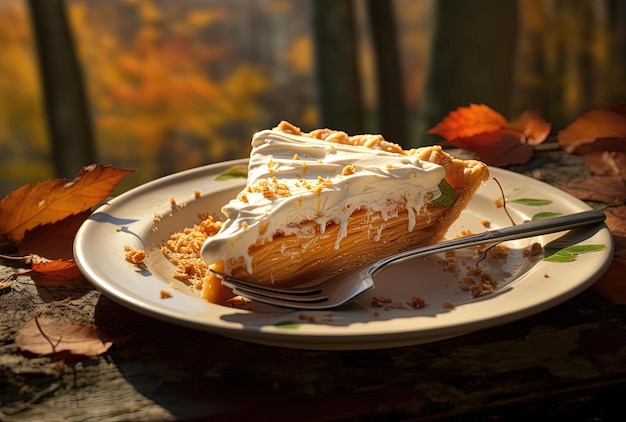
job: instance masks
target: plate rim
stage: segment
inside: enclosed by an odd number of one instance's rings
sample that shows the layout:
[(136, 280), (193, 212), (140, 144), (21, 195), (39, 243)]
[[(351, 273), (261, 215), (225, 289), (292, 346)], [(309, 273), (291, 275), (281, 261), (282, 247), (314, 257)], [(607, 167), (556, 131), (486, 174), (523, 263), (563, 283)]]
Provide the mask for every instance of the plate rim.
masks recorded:
[[(535, 305), (499, 315), (497, 323), (489, 319), (471, 320), (461, 324), (457, 323), (424, 329), (403, 330), (392, 332), (388, 330), (375, 330), (346, 337), (345, 332), (339, 336), (326, 333), (313, 333), (309, 331), (295, 330), (285, 331), (267, 330), (244, 325), (235, 328), (231, 324), (192, 320), (175, 314), (166, 308), (156, 309), (148, 304), (144, 298), (134, 297), (125, 293), (115, 281), (103, 279), (99, 273), (95, 272), (87, 253), (87, 238), (96, 223), (90, 218), (78, 230), (74, 243), (74, 256), (79, 269), (88, 281), (109, 298), (144, 315), (163, 321), (190, 328), (211, 332), (235, 339), (266, 345), (301, 349), (346, 350), (378, 349), (422, 344), (462, 335), (515, 321), (543, 311), (572, 298), (587, 288), (604, 273), (610, 264), (614, 246), (609, 230), (604, 226), (598, 232), (603, 232), (607, 239), (606, 258), (595, 270), (592, 275), (565, 292)], [(154, 190), (159, 190), (171, 183), (180, 185), (185, 182), (207, 174), (217, 175), (229, 167), (247, 164), (248, 159), (244, 158), (211, 164), (183, 171), (152, 180), (127, 191), (107, 202), (93, 212), (92, 216), (110, 208), (114, 209)], [(568, 200), (571, 207), (581, 210), (591, 209), (587, 204), (552, 185), (525, 175), (501, 168), (489, 167), (492, 176), (499, 174), (523, 180), (527, 179), (538, 186), (542, 186)], [(230, 186), (243, 185), (244, 179), (234, 179)], [(206, 302), (206, 304), (232, 311), (234, 309)], [(410, 334), (419, 334), (418, 339)], [(228, 187), (229, 182), (221, 186)]]

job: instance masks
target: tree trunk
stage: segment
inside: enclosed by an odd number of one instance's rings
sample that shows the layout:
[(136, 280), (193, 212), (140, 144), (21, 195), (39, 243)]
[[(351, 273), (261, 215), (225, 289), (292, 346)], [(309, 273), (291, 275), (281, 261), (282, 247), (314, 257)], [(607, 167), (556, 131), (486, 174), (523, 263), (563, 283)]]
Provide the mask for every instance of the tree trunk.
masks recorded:
[(313, 4), (313, 21), (315, 44), (315, 57), (318, 85), (319, 101), (322, 125), (333, 129), (342, 130), (350, 134), (362, 133), (364, 129), (361, 95), (361, 87), (357, 62), (357, 47), (353, 6), (351, 1), (324, 0), (315, 0)]
[[(517, 2), (496, 0), (439, 0), (434, 3), (434, 28), (429, 69), (426, 76), (424, 104), (418, 133), (424, 133), (439, 122), (448, 112), (471, 103), (483, 103), (507, 116), (510, 114), (517, 27)], [(430, 138), (425, 137), (422, 141), (421, 145), (441, 141), (440, 137)]]
[(514, 116), (528, 110), (539, 111), (556, 128), (564, 128), (582, 113), (591, 108), (623, 103), (626, 99), (623, 87), (626, 63), (625, 41), (626, 9), (622, 0), (584, 0), (573, 2), (562, 0), (547, 2), (540, 0), (525, 0), (521, 9), (521, 18), (514, 95)]
[(395, 26), (395, 19), (391, 0), (367, 0), (367, 7), (376, 57), (377, 86), (378, 98), (378, 113), (380, 120), (380, 131), (386, 139), (400, 144), (404, 146), (408, 146), (404, 96), (402, 89), (402, 80), (401, 63)]
[(30, 9), (36, 40), (50, 138), (55, 169), (58, 177), (73, 177), (81, 167), (96, 162), (92, 130), (88, 108), (83, 87), (81, 72), (73, 44), (66, 13), (64, 0), (29, 0)]

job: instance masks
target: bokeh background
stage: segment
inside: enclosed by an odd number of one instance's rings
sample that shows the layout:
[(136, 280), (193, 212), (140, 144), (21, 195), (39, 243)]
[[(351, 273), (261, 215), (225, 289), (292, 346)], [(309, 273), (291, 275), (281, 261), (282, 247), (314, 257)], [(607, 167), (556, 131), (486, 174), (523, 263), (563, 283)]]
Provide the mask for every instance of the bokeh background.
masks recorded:
[(25, 183), (56, 177), (73, 177), (81, 166), (95, 162), (137, 169), (118, 189), (124, 190), (158, 177), (201, 165), (248, 156), (251, 134), (286, 119), (306, 130), (325, 126), (353, 133), (380, 133), (408, 148), (440, 141), (425, 134), (452, 109), (472, 103), (485, 103), (510, 119), (528, 110), (539, 111), (557, 132), (589, 108), (626, 103), (626, 2), (619, 0), (42, 0), (0, 0), (0, 196)]

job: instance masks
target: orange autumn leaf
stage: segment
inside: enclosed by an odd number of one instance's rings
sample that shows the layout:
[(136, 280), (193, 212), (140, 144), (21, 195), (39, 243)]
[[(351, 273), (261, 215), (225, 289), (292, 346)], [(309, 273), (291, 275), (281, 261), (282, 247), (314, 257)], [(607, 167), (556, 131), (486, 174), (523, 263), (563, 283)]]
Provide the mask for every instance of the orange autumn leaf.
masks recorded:
[(69, 353), (73, 355), (96, 356), (106, 352), (112, 344), (110, 341), (105, 340), (103, 335), (95, 325), (89, 324), (79, 324), (66, 320), (35, 317), (20, 328), (15, 335), (15, 342), (22, 351), (28, 352), (39, 355), (47, 355), (63, 353)]
[(18, 251), (20, 255), (25, 255), (34, 254), (45, 257), (49, 259), (63, 259), (68, 260), (73, 258), (73, 244), (75, 236), (79, 228), (82, 224), (91, 214), (91, 209), (68, 217), (53, 223), (41, 225), (26, 231), (23, 238), (18, 245)]
[(54, 223), (67, 217), (87, 210), (96, 205), (108, 196), (118, 182), (126, 175), (133, 171), (101, 165), (92, 165), (83, 168), (73, 180), (61, 179), (44, 181), (34, 185), (26, 184), (0, 200), (0, 236), (14, 242), (19, 242), (23, 238), (26, 231), (41, 225)]
[(470, 104), (470, 107), (460, 107), (450, 113), (438, 124), (426, 133), (439, 135), (449, 141), (459, 138), (464, 138), (473, 136), (478, 134), (495, 132), (506, 127), (507, 123), (506, 119), (499, 113), (487, 106), (482, 104)]
[(603, 144), (601, 148), (605, 150), (626, 150), (626, 105), (621, 105), (591, 110), (582, 114), (572, 123), (558, 133), (558, 143), (568, 152), (572, 152), (579, 151), (582, 146), (589, 150), (590, 144), (601, 143)]
[(74, 260), (69, 260), (57, 259), (53, 260), (41, 259), (33, 259), (31, 270), (36, 273), (42, 274), (43, 275), (59, 277), (70, 278), (76, 277), (81, 275), (76, 263)]
[(551, 125), (547, 122), (536, 112), (529, 111), (524, 113), (515, 120), (508, 123), (508, 127), (511, 131), (519, 133), (523, 135), (524, 143), (531, 145), (537, 145), (546, 140), (551, 130)]
[(468, 107), (461, 107), (451, 112), (436, 126), (428, 131), (429, 134), (436, 134), (441, 136), (448, 142), (459, 148), (475, 153), (483, 161), (489, 165), (501, 167), (527, 163), (534, 156), (534, 146), (543, 142), (549, 135), (552, 126), (535, 112), (526, 112), (513, 121), (509, 122), (499, 113), (485, 105), (472, 104)]
[(599, 202), (614, 206), (622, 205), (626, 200), (626, 188), (620, 176), (610, 175), (608, 176), (594, 176), (573, 182), (560, 185), (559, 187), (573, 196), (581, 200)]

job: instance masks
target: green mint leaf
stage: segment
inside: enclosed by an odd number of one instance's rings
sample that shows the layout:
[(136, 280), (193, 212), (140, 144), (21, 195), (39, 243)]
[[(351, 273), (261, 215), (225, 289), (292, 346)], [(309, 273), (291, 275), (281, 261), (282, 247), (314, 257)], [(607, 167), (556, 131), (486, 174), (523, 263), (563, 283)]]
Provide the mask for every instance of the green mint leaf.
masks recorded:
[(518, 199), (511, 200), (508, 202), (518, 203), (523, 205), (532, 206), (543, 206), (551, 204), (554, 201), (544, 199), (524, 198), (520, 198)]
[(442, 179), (438, 186), (441, 192), (441, 196), (431, 201), (432, 205), (436, 207), (443, 208), (448, 208), (452, 206), (455, 202), (458, 197), (457, 193), (449, 183), (444, 179)]
[(292, 329), (296, 329), (300, 328), (301, 324), (291, 321), (283, 321), (275, 324), (274, 325), (275, 327), (283, 329), (287, 329), (291, 330)]
[(534, 214), (530, 221), (534, 221), (546, 219), (554, 217), (561, 215), (561, 213), (555, 212), (541, 212), (541, 213)]
[(222, 173), (215, 178), (216, 181), (220, 181), (235, 178), (247, 178), (247, 168), (239, 166), (233, 166)]
[(600, 251), (606, 249), (606, 245), (602, 244), (590, 244), (588, 245), (576, 245), (570, 246), (559, 250), (553, 251), (551, 254), (546, 248), (546, 257), (542, 260), (552, 262), (562, 263), (575, 261), (580, 254), (595, 252)]

